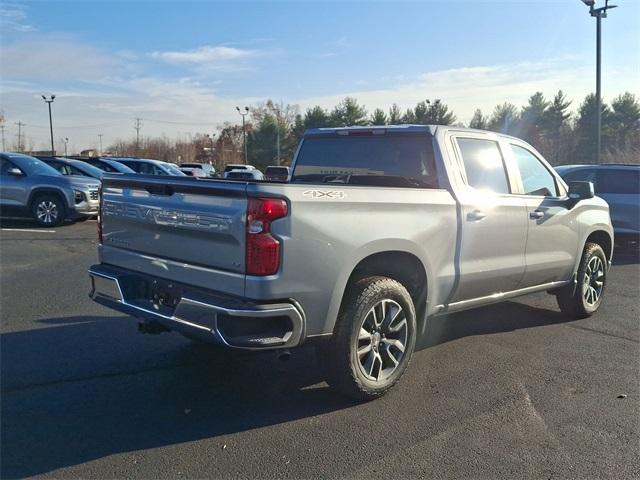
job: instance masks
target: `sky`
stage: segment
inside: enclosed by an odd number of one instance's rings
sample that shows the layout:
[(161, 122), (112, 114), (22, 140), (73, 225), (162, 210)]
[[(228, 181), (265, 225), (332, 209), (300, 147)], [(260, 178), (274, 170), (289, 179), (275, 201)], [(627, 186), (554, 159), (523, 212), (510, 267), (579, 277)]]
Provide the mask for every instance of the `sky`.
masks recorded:
[[(575, 110), (585, 95), (595, 89), (595, 22), (581, 0), (469, 0), (345, 2), (273, 1), (269, 2), (175, 1), (0, 1), (0, 107), (5, 117), (6, 149), (15, 144), (19, 121), (25, 124), (22, 131), (37, 150), (49, 146), (48, 113), (41, 94), (56, 94), (53, 110), (54, 136), (59, 151), (64, 137), (69, 138), (69, 151), (96, 147), (101, 133), (105, 150), (111, 141), (134, 138), (134, 118), (142, 118), (141, 135), (183, 138), (199, 133), (215, 133), (222, 122), (241, 122), (235, 106), (250, 106), (270, 99), (298, 105), (302, 111), (317, 104), (330, 109), (345, 96), (354, 96), (371, 111), (397, 103), (404, 110), (422, 100), (439, 98), (450, 106), (460, 122), (468, 122), (477, 107), (489, 114), (496, 104), (508, 101), (521, 107), (536, 90), (550, 97), (560, 88), (570, 97)], [(606, 102), (626, 90), (640, 96), (640, 0), (615, 0), (618, 5), (603, 22), (603, 95)]]

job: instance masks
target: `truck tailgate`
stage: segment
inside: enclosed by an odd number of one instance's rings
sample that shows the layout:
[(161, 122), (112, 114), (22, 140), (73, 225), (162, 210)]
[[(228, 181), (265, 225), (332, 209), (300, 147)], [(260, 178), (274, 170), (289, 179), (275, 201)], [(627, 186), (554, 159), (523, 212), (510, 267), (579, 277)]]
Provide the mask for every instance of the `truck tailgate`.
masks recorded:
[[(170, 280), (181, 281), (188, 277), (201, 283), (203, 275), (208, 277), (204, 283), (210, 287), (223, 286), (226, 277), (234, 277), (237, 281), (233, 282), (233, 293), (242, 296), (245, 265), (245, 220), (247, 201), (245, 183), (175, 177), (136, 175), (104, 176), (102, 191), (102, 224), (103, 246), (101, 252), (103, 262), (143, 271), (161, 276)], [(190, 272), (198, 271), (198, 275), (187, 275), (186, 269)]]

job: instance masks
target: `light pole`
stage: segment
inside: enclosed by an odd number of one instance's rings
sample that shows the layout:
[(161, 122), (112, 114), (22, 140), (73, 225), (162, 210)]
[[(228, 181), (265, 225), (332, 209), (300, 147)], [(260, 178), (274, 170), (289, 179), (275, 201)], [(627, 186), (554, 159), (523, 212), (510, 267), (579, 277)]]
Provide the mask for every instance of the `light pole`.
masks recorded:
[(589, 12), (591, 16), (596, 18), (597, 26), (596, 65), (596, 163), (600, 163), (601, 147), (601, 125), (602, 109), (601, 105), (602, 101), (601, 96), (601, 19), (607, 17), (607, 10), (611, 8), (616, 8), (618, 5), (609, 5), (609, 0), (605, 0), (605, 4), (603, 7), (595, 8), (595, 0), (580, 0), (589, 7)]
[(245, 163), (246, 165), (248, 162), (247, 148), (246, 137), (245, 116), (249, 113), (249, 109), (246, 105), (244, 108), (244, 112), (237, 106), (236, 105), (236, 109), (241, 116), (242, 116), (243, 136), (244, 151)]
[(54, 140), (53, 137), (52, 118), (51, 105), (55, 99), (55, 95), (51, 94), (49, 98), (46, 97), (48, 96), (42, 95), (43, 100), (48, 104), (49, 117), (50, 123), (50, 129), (51, 149), (51, 156), (55, 156)]
[(64, 142), (65, 154), (65, 158), (68, 154), (68, 145), (69, 139), (68, 137), (64, 137)]

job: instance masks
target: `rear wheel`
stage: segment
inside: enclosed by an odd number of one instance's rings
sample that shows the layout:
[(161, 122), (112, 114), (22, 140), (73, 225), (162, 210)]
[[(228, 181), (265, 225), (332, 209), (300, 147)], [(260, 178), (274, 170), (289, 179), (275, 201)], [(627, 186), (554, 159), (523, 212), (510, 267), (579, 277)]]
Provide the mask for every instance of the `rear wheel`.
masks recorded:
[(57, 226), (62, 223), (65, 217), (65, 208), (63, 203), (58, 196), (50, 194), (41, 194), (36, 197), (32, 203), (32, 217), (39, 225), (49, 227)]
[(415, 310), (412, 299), (404, 286), (395, 280), (384, 277), (369, 277), (354, 283), (340, 313), (332, 340), (325, 347), (329, 384), (346, 395), (359, 400), (370, 400), (381, 396), (397, 382), (407, 368), (415, 346), (416, 322)]
[(557, 301), (562, 312), (575, 318), (585, 318), (595, 313), (602, 303), (606, 285), (607, 275), (607, 261), (605, 253), (600, 245), (593, 243), (586, 243), (577, 274), (577, 285), (564, 288), (557, 293)]

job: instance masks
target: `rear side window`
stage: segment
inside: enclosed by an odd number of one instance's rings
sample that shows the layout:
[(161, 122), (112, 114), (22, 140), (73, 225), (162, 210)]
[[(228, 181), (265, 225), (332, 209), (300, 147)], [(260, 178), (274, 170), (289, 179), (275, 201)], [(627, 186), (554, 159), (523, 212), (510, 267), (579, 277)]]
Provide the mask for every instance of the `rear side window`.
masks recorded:
[(292, 182), (333, 183), (344, 183), (358, 185), (418, 188), (439, 188), (431, 137), (424, 135), (364, 135), (362, 136), (334, 136), (305, 138), (298, 154)]
[(512, 144), (511, 148), (519, 169), (525, 194), (529, 195), (554, 196), (558, 195), (557, 187), (554, 176), (550, 172), (532, 152), (522, 147)]
[(457, 142), (461, 153), (466, 173), (468, 185), (479, 190), (488, 190), (497, 193), (510, 193), (508, 181), (503, 159), (497, 142), (490, 140), (471, 138), (457, 138)]
[(611, 194), (640, 194), (640, 168), (636, 169), (619, 169), (601, 169), (597, 171), (595, 191), (596, 189), (596, 193)]

